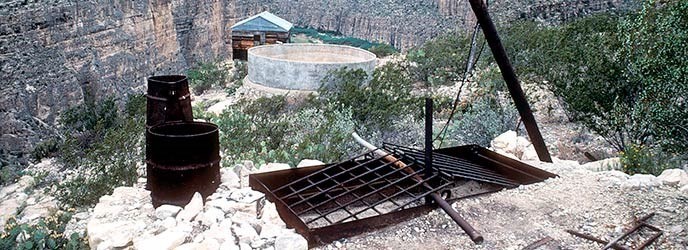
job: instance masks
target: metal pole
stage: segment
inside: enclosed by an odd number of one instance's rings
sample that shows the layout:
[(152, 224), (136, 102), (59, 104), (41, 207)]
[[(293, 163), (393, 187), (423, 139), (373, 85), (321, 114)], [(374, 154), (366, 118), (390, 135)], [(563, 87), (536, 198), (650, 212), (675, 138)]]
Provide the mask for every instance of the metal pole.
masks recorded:
[(432, 156), (433, 144), (432, 146), (433, 120), (433, 101), (431, 97), (426, 97), (425, 100), (425, 162), (424, 176), (432, 176), (432, 167), (433, 161)]
[(552, 160), (538, 127), (529, 105), (508, 57), (497, 32), (496, 28), (489, 15), (486, 3), (482, 0), (469, 0), (473, 11), (484, 33), (485, 37), (504, 78), (514, 102), (536, 151), (540, 160), (544, 162), (552, 162)]

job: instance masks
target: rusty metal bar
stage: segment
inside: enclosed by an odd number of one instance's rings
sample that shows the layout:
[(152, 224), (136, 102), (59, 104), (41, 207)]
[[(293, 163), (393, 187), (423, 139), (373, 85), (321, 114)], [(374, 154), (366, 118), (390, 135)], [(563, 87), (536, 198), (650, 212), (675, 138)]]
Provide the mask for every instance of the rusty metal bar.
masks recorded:
[(499, 37), (497, 30), (488, 12), (486, 3), (482, 0), (469, 0), (469, 1), (494, 56), (495, 60), (499, 67), (517, 109), (519, 113), (540, 160), (544, 162), (553, 162), (541, 134), (521, 86)]
[[(590, 235), (578, 232), (571, 230), (566, 230), (568, 233), (581, 238), (596, 242), (598, 243), (605, 244), (609, 243), (609, 242)], [(617, 250), (632, 250), (628, 248), (617, 243), (614, 243), (611, 247)]]
[[(481, 243), (484, 239), (481, 234), (459, 215), (457, 211), (453, 209), (449, 203), (445, 200), (436, 192), (431, 192), (428, 196), (434, 200), (468, 235), (474, 243)], [(356, 133), (353, 133), (354, 138), (361, 144), (370, 149), (375, 153), (379, 155), (387, 155), (384, 159), (388, 161), (396, 161), (395, 157), (390, 155), (384, 151), (376, 148), (376, 147), (359, 137)], [(406, 164), (402, 162), (398, 162), (397, 167), (399, 169), (404, 169), (408, 174), (408, 176), (412, 176), (415, 181), (428, 189), (432, 190), (433, 188), (425, 181), (411, 168), (405, 168)]]
[(647, 224), (646, 221), (651, 218), (656, 214), (653, 212), (642, 217), (636, 220), (636, 225), (627, 231), (623, 234), (615, 238), (605, 245), (602, 250), (610, 249), (611, 245), (617, 243), (622, 239), (627, 237), (640, 229), (640, 228), (645, 227), (649, 228), (654, 231), (659, 232), (659, 233), (654, 235), (647, 241), (642, 244), (642, 248), (636, 248), (638, 249), (642, 249), (656, 240), (663, 232), (658, 228)]

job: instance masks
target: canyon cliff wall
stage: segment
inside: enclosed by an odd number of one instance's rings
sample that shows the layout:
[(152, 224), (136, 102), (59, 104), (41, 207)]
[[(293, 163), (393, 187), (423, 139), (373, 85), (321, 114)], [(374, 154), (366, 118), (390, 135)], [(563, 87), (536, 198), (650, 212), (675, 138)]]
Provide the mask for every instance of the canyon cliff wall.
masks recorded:
[(109, 95), (124, 96), (133, 92), (143, 93), (145, 89), (145, 78), (152, 75), (184, 73), (189, 66), (198, 62), (228, 57), (231, 53), (230, 27), (234, 22), (234, 7), (232, 1), (214, 0), (172, 0), (130, 1), (126, 0), (66, 1), (42, 1), (34, 3), (23, 1), (0, 2), (0, 80), (0, 156), (5, 164), (16, 159), (23, 160), (36, 141), (53, 136), (55, 122), (61, 111), (85, 100), (96, 100)]
[[(124, 96), (131, 92), (144, 93), (146, 76), (165, 74), (181, 74), (197, 63), (229, 58), (231, 54), (231, 25), (244, 18), (268, 10), (297, 25), (341, 32), (345, 35), (392, 44), (397, 48), (406, 49), (423, 43), (439, 34), (451, 31), (467, 32), (476, 23), (467, 0), (443, 0), (421, 1), (398, 0), (214, 0), (66, 0), (9, 0), (0, 3), (0, 118), (0, 166), (19, 161), (25, 163), (27, 154), (38, 141), (55, 136), (56, 121), (62, 111), (81, 102), (98, 99), (109, 95)], [(490, 0), (491, 10), (498, 20), (505, 21), (521, 18), (552, 20), (563, 20), (583, 14), (617, 8), (629, 0)]]

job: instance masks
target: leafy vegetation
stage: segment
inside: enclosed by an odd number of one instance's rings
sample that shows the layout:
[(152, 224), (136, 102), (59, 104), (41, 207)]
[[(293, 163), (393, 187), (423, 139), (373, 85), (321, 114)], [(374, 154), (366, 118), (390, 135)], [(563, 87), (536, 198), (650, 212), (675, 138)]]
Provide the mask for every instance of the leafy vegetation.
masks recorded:
[[(114, 99), (110, 98), (111, 101), (100, 102), (92, 108), (86, 108), (79, 106), (65, 113), (73, 117), (81, 117), (81, 119), (72, 119), (65, 127), (67, 136), (60, 149), (59, 160), (64, 163), (66, 170), (79, 172), (57, 186), (56, 196), (63, 204), (75, 207), (94, 204), (98, 201), (99, 197), (112, 192), (115, 187), (125, 185), (132, 185), (138, 176), (136, 172), (137, 166), (143, 159), (142, 154), (145, 111), (145, 96), (141, 95), (130, 96), (123, 110), (118, 109), (114, 104)], [(89, 112), (93, 110), (103, 110), (107, 108), (113, 109), (106, 112)], [(96, 124), (93, 126), (76, 126), (72, 124)]]
[(5, 225), (4, 231), (0, 237), (0, 249), (24, 250), (39, 249), (62, 249), (71, 250), (88, 249), (87, 242), (76, 233), (71, 234), (68, 238), (63, 236), (66, 225), (71, 217), (71, 214), (63, 212), (57, 212), (45, 218), (41, 218), (36, 224), (18, 224), (14, 218), (10, 218)]
[(413, 65), (409, 71), (413, 80), (434, 86), (452, 85), (463, 78), (465, 71), (465, 65), (467, 56), (470, 49), (470, 41), (465, 35), (451, 33), (434, 38), (420, 47), (410, 50), (407, 55), (407, 60)]
[(233, 61), (231, 65), (218, 60), (212, 62), (202, 63), (191, 69), (187, 73), (190, 87), (192, 88), (195, 94), (202, 94), (206, 91), (214, 87), (222, 88), (228, 94), (233, 94), (240, 85), (241, 87), (242, 81), (248, 72), (246, 62), (238, 60)]
[[(635, 163), (641, 156), (654, 158), (677, 154), (681, 158), (686, 159), (688, 150), (688, 103), (685, 98), (688, 93), (688, 51), (684, 49), (688, 43), (688, 1), (658, 1), (648, 0), (638, 12), (620, 16), (607, 14), (590, 17), (557, 27), (544, 27), (529, 23), (523, 23), (510, 27), (506, 40), (516, 65), (526, 77), (549, 80), (556, 94), (564, 100), (571, 118), (584, 124), (607, 139), (612, 146), (625, 153), (629, 169), (641, 169)], [(657, 172), (646, 165), (647, 172)]]

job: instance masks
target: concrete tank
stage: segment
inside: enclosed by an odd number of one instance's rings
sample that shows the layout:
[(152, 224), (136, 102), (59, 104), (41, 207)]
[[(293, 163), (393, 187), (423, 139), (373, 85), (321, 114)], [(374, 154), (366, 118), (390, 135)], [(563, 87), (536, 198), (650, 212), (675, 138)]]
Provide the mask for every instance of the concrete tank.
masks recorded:
[(346, 67), (350, 69), (362, 69), (371, 77), (376, 64), (376, 55), (365, 50), (348, 46), (323, 44), (280, 44), (254, 47), (248, 50), (248, 80), (253, 83), (274, 88), (293, 90), (316, 90), (322, 85), (322, 80), (331, 71)]

